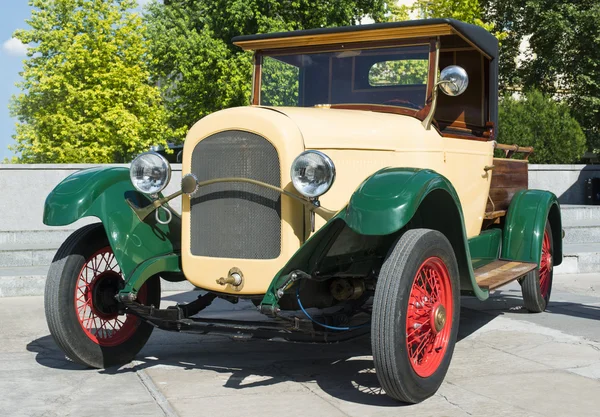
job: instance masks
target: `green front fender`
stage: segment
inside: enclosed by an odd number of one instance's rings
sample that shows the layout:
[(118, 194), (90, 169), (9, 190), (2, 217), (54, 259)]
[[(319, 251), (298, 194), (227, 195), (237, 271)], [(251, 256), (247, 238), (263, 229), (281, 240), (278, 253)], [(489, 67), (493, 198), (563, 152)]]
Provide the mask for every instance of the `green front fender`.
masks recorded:
[(549, 191), (537, 190), (521, 190), (514, 195), (508, 210), (505, 224), (501, 258), (525, 262), (540, 263), (543, 238), (546, 221), (550, 222), (553, 237), (554, 247), (553, 261), (555, 266), (560, 265), (563, 257), (562, 236), (562, 225), (560, 211), (560, 205), (556, 196)]
[(448, 238), (454, 250), (458, 263), (462, 292), (473, 294), (482, 301), (489, 297), (488, 291), (480, 288), (475, 279), (460, 200), (456, 191), (450, 181), (442, 175), (432, 170), (409, 168), (386, 168), (377, 172), (362, 183), (352, 196), (346, 211), (345, 222), (357, 233), (365, 235), (389, 235), (397, 232), (406, 227), (417, 228), (427, 228), (440, 231)]
[(446, 235), (453, 247), (458, 261), (461, 278), (461, 290), (473, 294), (483, 301), (490, 294), (477, 285), (473, 271), (460, 201), (454, 188), (448, 180), (437, 172), (431, 170), (407, 168), (386, 168), (377, 172), (363, 182), (352, 195), (348, 205), (312, 236), (292, 257), (273, 280), (261, 304), (277, 308), (277, 289), (287, 282), (290, 273), (294, 270), (299, 269), (310, 273), (314, 267), (318, 256), (336, 236), (342, 225), (346, 225), (359, 235), (374, 236), (393, 235), (407, 226), (431, 228), (440, 231)]
[[(375, 173), (361, 184), (351, 197), (346, 212), (345, 220), (349, 227), (360, 234), (369, 235), (386, 235), (396, 232), (408, 224), (425, 198), (434, 190), (442, 190), (448, 193), (460, 211), (461, 221), (464, 224), (460, 202), (457, 194), (450, 182), (444, 177), (433, 170), (410, 168), (385, 168)], [(464, 238), (466, 245), (466, 234)]]
[[(128, 169), (121, 167), (89, 168), (72, 174), (56, 186), (46, 199), (43, 218), (44, 224), (51, 226), (62, 226), (70, 224), (84, 217), (97, 217), (103, 224), (111, 246), (128, 285), (126, 288), (137, 290), (148, 277), (140, 268), (144, 269), (143, 264), (150, 259), (155, 261), (150, 263), (156, 266), (156, 260), (165, 257), (172, 259), (173, 254), (180, 254), (181, 230), (181, 221), (179, 216), (173, 215), (172, 221), (167, 225), (157, 223), (154, 216), (150, 216), (142, 223), (126, 201), (128, 199), (140, 207), (151, 203), (148, 198), (135, 190), (131, 182)], [(171, 261), (163, 264), (169, 266), (169, 272), (181, 272), (180, 267)], [(134, 274), (136, 283), (130, 279)]]

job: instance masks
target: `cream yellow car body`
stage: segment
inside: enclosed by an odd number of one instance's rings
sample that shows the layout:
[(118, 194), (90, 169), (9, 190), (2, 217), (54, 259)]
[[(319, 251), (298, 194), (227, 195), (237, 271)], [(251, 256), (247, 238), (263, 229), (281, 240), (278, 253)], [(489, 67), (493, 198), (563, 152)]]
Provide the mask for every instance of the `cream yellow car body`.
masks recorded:
[[(449, 179), (457, 191), (463, 211), (467, 237), (477, 236), (480, 232), (490, 187), (491, 174), (483, 169), (492, 165), (494, 147), (492, 142), (467, 141), (459, 139), (444, 138), (434, 129), (425, 129), (419, 120), (408, 116), (365, 111), (322, 108), (274, 107), (251, 106), (222, 110), (204, 118), (193, 126), (186, 137), (182, 165), (182, 176), (191, 173), (192, 151), (200, 141), (216, 133), (228, 130), (239, 130), (254, 133), (267, 139), (276, 149), (280, 159), (282, 188), (293, 192), (289, 169), (294, 159), (305, 149), (321, 150), (333, 160), (337, 174), (333, 186), (320, 200), (323, 207), (336, 211), (344, 207), (355, 189), (369, 176), (382, 168), (396, 166), (432, 169)], [(281, 209), (282, 235), (280, 256), (275, 259), (241, 259), (195, 256), (190, 251), (191, 235), (190, 198), (184, 194), (182, 204), (182, 262), (184, 275), (192, 284), (205, 289), (241, 295), (261, 294), (266, 291), (273, 277), (300, 247), (310, 235), (308, 214), (302, 205), (283, 195)], [(244, 286), (219, 285), (217, 281), (235, 267), (243, 271)], [(316, 229), (326, 222), (317, 216)]]

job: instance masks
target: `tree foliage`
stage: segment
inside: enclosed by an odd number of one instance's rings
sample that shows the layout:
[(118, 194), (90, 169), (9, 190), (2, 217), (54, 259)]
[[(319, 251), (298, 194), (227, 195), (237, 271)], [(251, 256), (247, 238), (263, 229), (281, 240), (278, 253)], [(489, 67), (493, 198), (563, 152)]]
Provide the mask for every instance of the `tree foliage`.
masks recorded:
[(495, 31), (495, 24), (485, 19), (485, 11), (480, 0), (417, 0), (411, 5), (396, 5), (393, 1), (387, 2), (387, 6), (388, 14), (385, 20), (392, 21), (398, 21), (409, 20), (411, 16), (417, 16), (417, 18), (450, 18), (479, 26), (491, 32), (501, 41), (507, 36), (501, 31)]
[[(573, 115), (581, 125), (587, 137), (588, 147), (596, 149), (600, 148), (600, 64), (600, 3), (596, 0), (514, 0), (510, 2), (499, 0), (485, 0), (486, 18), (508, 34), (508, 38), (502, 44), (500, 67), (501, 88), (505, 90), (520, 86), (525, 89), (534, 88), (553, 95), (569, 104)], [(529, 37), (529, 51), (525, 53), (520, 49), (521, 41)]]
[(274, 106), (298, 106), (300, 72), (298, 67), (283, 62), (271, 57), (264, 57), (262, 65), (261, 82), (261, 103), (265, 105)]
[(12, 99), (10, 112), (19, 119), (14, 137), (16, 144), (10, 148), (17, 154), (16, 161), (30, 163), (98, 163), (123, 162), (154, 144), (163, 142), (167, 134), (166, 115), (161, 103), (158, 89), (148, 84), (149, 73), (144, 62), (147, 52), (143, 37), (144, 27), (140, 16), (129, 11), (137, 5), (134, 0), (32, 0), (30, 4), (34, 9), (28, 22), (30, 30), (16, 30), (15, 37), (30, 46), (19, 86), (24, 92)]
[(170, 0), (163, 4), (155, 0), (147, 9), (148, 36), (153, 57), (152, 72), (156, 81), (160, 83), (169, 115), (170, 125), (174, 128), (187, 128), (203, 116), (222, 108), (249, 104), (251, 81), (251, 54), (243, 51), (231, 43), (233, 36), (356, 24), (366, 15), (379, 22), (385, 18), (387, 3), (383, 0), (285, 0)]
[(578, 162), (585, 150), (585, 136), (577, 121), (571, 116), (567, 105), (558, 102), (536, 90), (524, 94), (522, 99), (516, 100), (508, 96), (503, 98), (499, 107), (499, 129), (498, 142), (506, 144), (516, 144), (520, 146), (534, 146), (534, 152), (529, 159), (533, 163), (550, 163), (557, 164)]
[(477, 25), (482, 27), (493, 33), (494, 24), (483, 21), (483, 10), (481, 6), (480, 0), (417, 0), (412, 8), (420, 11), (425, 18), (450, 18)]
[(427, 78), (429, 70), (429, 63), (428, 59), (404, 59), (402, 60), (397, 60), (377, 62), (371, 68), (369, 72), (369, 83), (372, 85), (382, 86), (407, 85), (414, 85), (427, 84)]

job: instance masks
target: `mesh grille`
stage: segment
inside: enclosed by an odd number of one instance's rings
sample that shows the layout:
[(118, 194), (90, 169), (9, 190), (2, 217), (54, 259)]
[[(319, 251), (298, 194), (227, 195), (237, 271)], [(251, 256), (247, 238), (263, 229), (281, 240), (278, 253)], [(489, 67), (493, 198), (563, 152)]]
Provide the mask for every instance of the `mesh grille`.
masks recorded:
[[(199, 256), (252, 259), (274, 259), (280, 255), (281, 245), (281, 196), (279, 192), (266, 189), (256, 185), (244, 183), (219, 183), (200, 188), (191, 200), (191, 254)], [(277, 152), (273, 145), (261, 136), (244, 131), (225, 131), (211, 136), (198, 143), (192, 153), (192, 173), (201, 181), (226, 177), (237, 177), (255, 179), (279, 187), (281, 186), (280, 173), (280, 164)]]

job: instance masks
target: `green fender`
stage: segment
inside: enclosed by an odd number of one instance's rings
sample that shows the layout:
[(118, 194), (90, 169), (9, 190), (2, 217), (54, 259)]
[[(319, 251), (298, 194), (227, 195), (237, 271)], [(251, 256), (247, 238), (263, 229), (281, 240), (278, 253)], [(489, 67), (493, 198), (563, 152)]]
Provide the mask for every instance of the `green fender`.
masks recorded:
[[(137, 291), (146, 279), (158, 272), (182, 272), (178, 262), (173, 262), (173, 255), (179, 258), (181, 237), (181, 221), (179, 216), (174, 214), (168, 226), (157, 223), (153, 215), (141, 222), (126, 201), (128, 199), (140, 206), (148, 205), (151, 201), (144, 195), (135, 190), (130, 180), (129, 169), (122, 167), (103, 167), (88, 169), (76, 172), (60, 182), (48, 196), (45, 203), (43, 219), (44, 224), (51, 226), (62, 226), (70, 224), (84, 217), (97, 217), (102, 222), (114, 253), (126, 281), (126, 287), (122, 292)], [(164, 269), (159, 271), (158, 265), (163, 265)], [(159, 262), (164, 257), (166, 262)]]
[(543, 237), (546, 221), (549, 220), (552, 231), (554, 247), (554, 266), (561, 265), (563, 256), (562, 237), (562, 225), (560, 211), (560, 205), (556, 196), (549, 191), (537, 190), (521, 190), (515, 194), (510, 204), (505, 221), (502, 251), (502, 258), (540, 264)]
[[(385, 235), (393, 233), (404, 227), (411, 220), (424, 199), (434, 190), (443, 190), (450, 194), (456, 205), (460, 208), (460, 202), (457, 194), (450, 182), (443, 176), (432, 170), (408, 168), (386, 168), (377, 172), (366, 180), (359, 186), (350, 199), (346, 213), (346, 223), (357, 233), (367, 235)], [(462, 209), (460, 210), (462, 223)]]
[(395, 234), (406, 226), (431, 228), (442, 232), (447, 236), (455, 251), (461, 277), (461, 291), (472, 293), (482, 300), (488, 298), (488, 292), (477, 285), (473, 271), (460, 201), (456, 192), (449, 180), (433, 170), (408, 168), (386, 168), (377, 172), (365, 180), (354, 192), (347, 206), (310, 238), (292, 257), (284, 267), (275, 277), (263, 300), (262, 305), (277, 306), (276, 289), (287, 281), (289, 273), (296, 269), (308, 268), (307, 260), (311, 258), (311, 254), (320, 249), (322, 243), (335, 238), (335, 229), (339, 229), (340, 219), (355, 232), (362, 235), (378, 236)]

